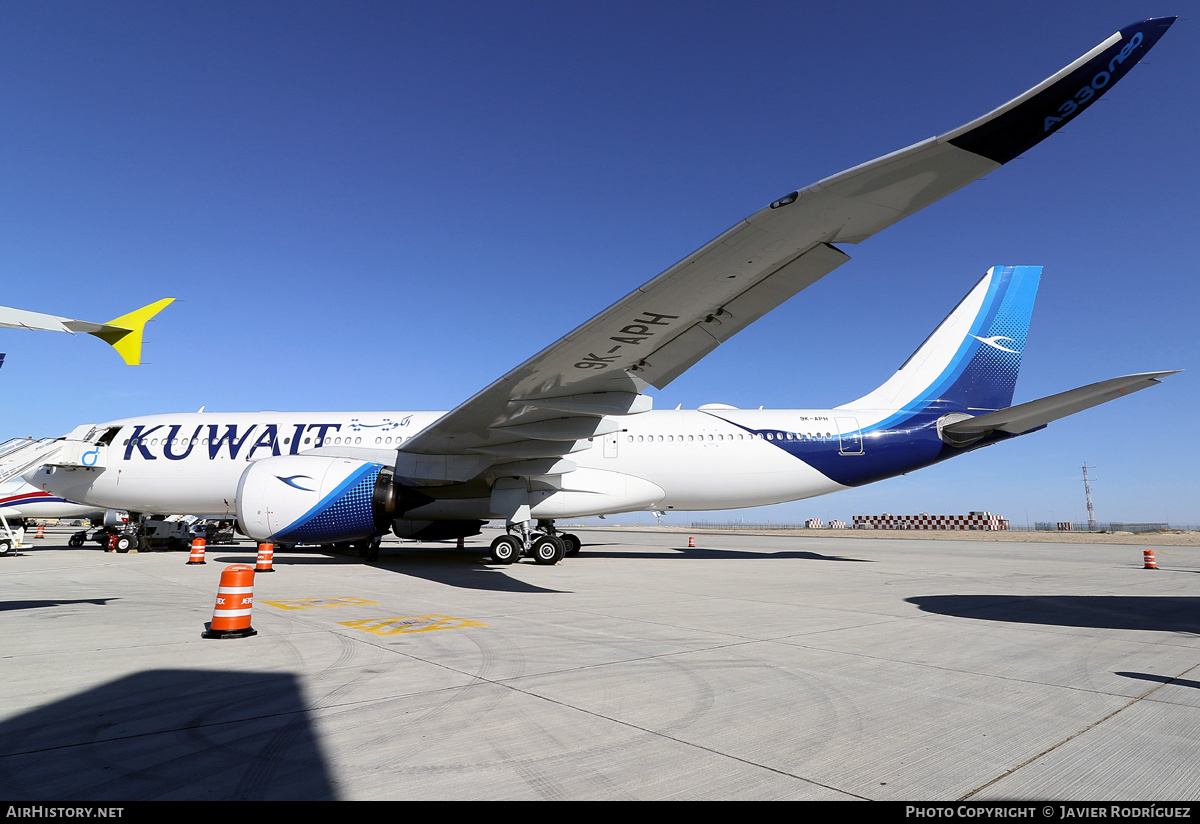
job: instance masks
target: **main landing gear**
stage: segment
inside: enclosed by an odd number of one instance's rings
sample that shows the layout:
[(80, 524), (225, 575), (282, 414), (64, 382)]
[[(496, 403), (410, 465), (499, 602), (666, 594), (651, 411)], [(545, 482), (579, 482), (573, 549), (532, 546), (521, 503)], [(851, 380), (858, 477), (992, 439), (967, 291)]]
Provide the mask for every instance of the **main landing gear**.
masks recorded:
[(558, 533), (551, 520), (541, 520), (532, 528), (526, 523), (511, 524), (507, 527), (508, 533), (495, 539), (491, 545), (491, 560), (498, 564), (510, 564), (518, 561), (523, 557), (532, 557), (537, 564), (552, 565), (559, 563), (565, 556), (578, 554), (582, 545), (578, 537), (568, 533)]

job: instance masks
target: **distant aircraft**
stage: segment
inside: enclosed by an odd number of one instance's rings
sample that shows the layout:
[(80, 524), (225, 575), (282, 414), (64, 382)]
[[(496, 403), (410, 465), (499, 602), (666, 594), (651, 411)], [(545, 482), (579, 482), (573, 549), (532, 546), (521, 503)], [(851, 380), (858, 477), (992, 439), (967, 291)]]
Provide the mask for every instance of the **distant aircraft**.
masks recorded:
[(26, 520), (34, 518), (80, 518), (97, 521), (105, 517), (104, 509), (93, 506), (76, 504), (57, 497), (30, 485), (19, 477), (0, 485), (0, 555), (5, 555), (21, 546), (25, 534)]
[(557, 531), (554, 519), (644, 510), (706, 510), (758, 506), (820, 495), (899, 475), (1043, 427), (1053, 420), (1154, 384), (1169, 371), (1129, 375), (1010, 407), (1041, 269), (1035, 266), (994, 266), (891, 379), (859, 400), (830, 410), (742, 410), (714, 403), (695, 410), (652, 411), (648, 387), (663, 388), (731, 336), (849, 259), (836, 244), (854, 244), (1012, 160), (1070, 121), (1128, 72), (1175, 22), (1173, 17), (1132, 24), (1026, 93), (957, 129), (848, 170), (774, 201), (448, 412), (181, 414), (153, 415), (76, 428), (47, 465), (24, 476), (40, 489), (99, 506), (159, 514), (236, 511), (241, 530), (252, 538), (288, 544), (343, 544), (371, 552), (384, 532), (430, 540), (477, 534), (485, 519), (504, 519), (509, 532), (492, 542), (492, 558), (506, 564), (527, 553), (548, 564), (579, 548), (578, 538)]
[(21, 478), (16, 478), (0, 485), (0, 515), (11, 525), (18, 525), (28, 519), (102, 519), (106, 511), (101, 507), (76, 503), (51, 494), (32, 486)]
[(0, 307), (0, 327), (90, 334), (110, 344), (128, 365), (140, 365), (144, 325), (175, 299), (165, 298), (104, 323), (85, 321), (7, 307)]
[(67, 501), (30, 485), (20, 475), (39, 466), (57, 445), (51, 439), (13, 438), (0, 443), (0, 554), (5, 554), (21, 546), (26, 520), (36, 518), (84, 518), (98, 520), (105, 517), (104, 508)]

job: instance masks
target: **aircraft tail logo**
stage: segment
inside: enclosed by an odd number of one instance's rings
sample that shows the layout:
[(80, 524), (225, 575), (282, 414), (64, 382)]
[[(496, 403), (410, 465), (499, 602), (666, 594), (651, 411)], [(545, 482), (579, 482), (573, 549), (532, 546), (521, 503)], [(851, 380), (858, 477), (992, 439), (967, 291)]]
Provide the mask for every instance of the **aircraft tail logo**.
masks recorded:
[(999, 344), (998, 341), (1004, 341), (1015, 342), (1013, 339), (1006, 336), (994, 336), (987, 338), (971, 335), (983, 343), (1001, 351), (1016, 354), (1021, 354), (1020, 350), (1013, 350)]
[(1041, 273), (1041, 266), (997, 266), (992, 268), (891, 378), (879, 388), (865, 397), (843, 406), (849, 408), (889, 410), (897, 414), (916, 411), (935, 405), (970, 410), (1000, 410), (1011, 404)]

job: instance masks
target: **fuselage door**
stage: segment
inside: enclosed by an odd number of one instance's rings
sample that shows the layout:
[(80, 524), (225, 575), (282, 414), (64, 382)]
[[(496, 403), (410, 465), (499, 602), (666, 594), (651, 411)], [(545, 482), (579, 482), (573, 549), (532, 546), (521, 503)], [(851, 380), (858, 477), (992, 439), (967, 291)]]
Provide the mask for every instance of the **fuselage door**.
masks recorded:
[(860, 455), (864, 453), (863, 438), (856, 418), (838, 417), (835, 421), (839, 436), (839, 455)]
[(604, 436), (603, 447), (604, 458), (616, 458), (618, 450), (618, 441), (620, 432), (613, 432)]

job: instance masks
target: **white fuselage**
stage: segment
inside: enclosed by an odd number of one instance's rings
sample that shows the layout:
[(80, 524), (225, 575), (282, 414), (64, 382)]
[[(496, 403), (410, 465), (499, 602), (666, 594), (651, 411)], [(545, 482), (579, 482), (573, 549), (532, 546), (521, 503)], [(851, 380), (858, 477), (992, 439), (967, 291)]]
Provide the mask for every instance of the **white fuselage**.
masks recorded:
[[(235, 513), (239, 480), (251, 462), (270, 457), (302, 454), (321, 446), (343, 451), (364, 450), (362, 457), (386, 464), (390, 454), (443, 414), (437, 412), (263, 413), (227, 414), (201, 413), (155, 415), (78, 428), (70, 437), (80, 442), (80, 467), (45, 468), (26, 476), (37, 488), (96, 506), (160, 514)], [(880, 416), (839, 410), (741, 410), (723, 407), (709, 410), (653, 411), (621, 418), (621, 431), (592, 439), (585, 448), (566, 456), (579, 470), (561, 475), (557, 485), (570, 489), (575, 480), (632, 476), (662, 490), (647, 496), (643, 491), (625, 504), (592, 502), (556, 508), (556, 518), (637, 509), (703, 510), (759, 506), (815, 496), (846, 488), (774, 443), (775, 438), (804, 441), (861, 459), (862, 441), (852, 445), (849, 431)], [(452, 496), (411, 513), (410, 517), (487, 517), (486, 497)]]

